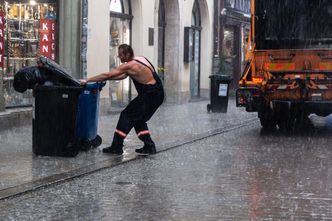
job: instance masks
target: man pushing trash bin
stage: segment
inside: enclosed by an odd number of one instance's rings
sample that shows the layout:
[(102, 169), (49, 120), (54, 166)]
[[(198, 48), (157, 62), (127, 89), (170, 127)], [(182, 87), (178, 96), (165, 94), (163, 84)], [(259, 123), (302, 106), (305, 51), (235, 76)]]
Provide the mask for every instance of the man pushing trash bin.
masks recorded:
[(123, 144), (124, 140), (132, 128), (134, 127), (137, 134), (138, 138), (144, 142), (144, 147), (135, 150), (137, 153), (145, 155), (156, 153), (156, 149), (146, 122), (150, 119), (155, 112), (162, 103), (164, 99), (164, 92), (161, 80), (158, 76), (156, 71), (150, 61), (144, 57), (135, 57), (132, 47), (126, 44), (123, 44), (118, 47), (118, 56), (123, 64), (116, 68), (108, 72), (102, 73), (79, 81), (83, 85), (89, 82), (96, 82), (108, 80), (122, 80), (129, 76), (133, 81), (138, 93), (137, 97), (133, 99), (121, 113), (115, 131), (111, 146), (103, 149), (104, 153), (118, 154), (119, 155), (123, 154)]

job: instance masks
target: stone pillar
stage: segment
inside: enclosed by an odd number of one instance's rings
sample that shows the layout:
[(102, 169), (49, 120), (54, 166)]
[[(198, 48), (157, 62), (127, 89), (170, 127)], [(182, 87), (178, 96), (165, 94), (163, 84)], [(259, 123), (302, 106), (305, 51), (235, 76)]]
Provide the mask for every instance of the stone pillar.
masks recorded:
[(59, 0), (59, 14), (58, 18), (59, 22), (59, 48), (58, 46), (59, 54), (59, 64), (71, 73), (76, 78), (81, 78), (83, 77), (80, 72), (81, 70), (80, 48), (81, 44), (81, 0)]
[(183, 60), (183, 58), (179, 56), (179, 49), (181, 45), (183, 38), (180, 38), (180, 23), (181, 25), (180, 17), (179, 8), (177, 0), (167, 1), (164, 1), (165, 5), (166, 18), (165, 39), (165, 67), (167, 70), (165, 74), (165, 81), (164, 86), (166, 93), (166, 101), (170, 103), (181, 103), (180, 78), (180, 64)]
[(3, 71), (1, 71), (0, 74), (0, 112), (5, 110), (5, 102), (4, 95), (3, 80)]

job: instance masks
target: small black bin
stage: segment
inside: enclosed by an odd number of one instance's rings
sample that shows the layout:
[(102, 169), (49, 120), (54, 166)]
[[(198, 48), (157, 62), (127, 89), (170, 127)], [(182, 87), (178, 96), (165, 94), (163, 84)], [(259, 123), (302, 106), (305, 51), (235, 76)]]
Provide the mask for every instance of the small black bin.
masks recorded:
[(210, 112), (210, 111), (214, 112), (227, 113), (228, 103), (229, 89), (229, 85), (232, 79), (231, 76), (227, 75), (212, 75), (208, 77), (211, 79), (210, 88), (210, 99), (211, 103), (207, 105), (207, 111)]
[(39, 85), (34, 88), (33, 124), (33, 151), (36, 155), (51, 156), (57, 156), (72, 157), (78, 155), (79, 149), (75, 143), (76, 137), (75, 133), (76, 129), (78, 105), (78, 99), (83, 89), (79, 86), (47, 86)]

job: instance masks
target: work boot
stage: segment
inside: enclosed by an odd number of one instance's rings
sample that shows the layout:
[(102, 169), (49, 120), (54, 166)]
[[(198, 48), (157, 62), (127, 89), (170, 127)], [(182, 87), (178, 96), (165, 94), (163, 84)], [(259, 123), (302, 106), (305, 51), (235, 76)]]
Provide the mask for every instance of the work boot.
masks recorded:
[(123, 142), (124, 138), (119, 135), (120, 134), (114, 133), (113, 140), (111, 146), (107, 147), (103, 149), (103, 153), (107, 153), (121, 155), (123, 154)]
[(123, 148), (118, 146), (112, 146), (114, 145), (110, 146), (105, 148), (104, 147), (102, 151), (104, 152), (102, 153), (107, 153), (111, 154), (122, 155), (123, 153)]
[(155, 146), (148, 146), (144, 145), (142, 148), (138, 149), (135, 150), (135, 152), (141, 155), (145, 155), (156, 154), (156, 150)]
[(135, 150), (136, 153), (143, 155), (155, 154), (156, 152), (155, 144), (151, 138), (150, 134), (148, 132), (147, 134), (139, 135), (138, 138), (142, 141), (144, 142), (144, 146), (142, 148), (138, 149)]

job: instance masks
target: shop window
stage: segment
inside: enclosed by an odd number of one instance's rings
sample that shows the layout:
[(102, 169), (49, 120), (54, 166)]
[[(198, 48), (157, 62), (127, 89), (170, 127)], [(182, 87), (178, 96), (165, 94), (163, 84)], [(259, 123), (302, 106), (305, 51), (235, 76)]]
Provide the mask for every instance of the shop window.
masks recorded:
[(195, 0), (195, 2), (193, 6), (192, 13), (191, 25), (189, 35), (189, 44), (191, 49), (189, 54), (190, 60), (189, 58), (190, 66), (190, 91), (191, 97), (192, 99), (199, 98), (200, 96), (200, 52), (201, 44), (200, 46), (201, 38), (201, 18), (199, 5), (198, 0)]
[(227, 74), (228, 75), (233, 75), (234, 59), (236, 56), (234, 52), (234, 28), (231, 26), (226, 26), (224, 30), (224, 38), (222, 46), (222, 51), (223, 53), (221, 59), (221, 71)]
[[(120, 65), (120, 61), (118, 57), (118, 46), (123, 43), (130, 44), (130, 36), (129, 21), (118, 18), (111, 17), (110, 38), (110, 70)], [(110, 88), (113, 105), (119, 105), (128, 103), (129, 99), (129, 78), (119, 81), (110, 81)]]
[(15, 92), (12, 87), (12, 83), (14, 75), (21, 68), (28, 66), (36, 65), (37, 58), (41, 55), (43, 55), (55, 60), (56, 56), (56, 38), (57, 32), (56, 28), (57, 10), (57, 0), (41, 1), (32, 1), (22, 0), (20, 1), (5, 1), (4, 3), (6, 12), (5, 15), (5, 44), (3, 69), (4, 77), (4, 94), (7, 107), (31, 105), (32, 98), (30, 90), (22, 94)]
[[(130, 29), (132, 16), (131, 13), (130, 0), (111, 0), (110, 3), (110, 61), (110, 70), (120, 65), (120, 61), (118, 57), (118, 46), (123, 43), (130, 44), (130, 39), (131, 31)], [(110, 93), (113, 106), (121, 106), (126, 104), (130, 101), (131, 97), (131, 86), (130, 80), (129, 78), (119, 81), (110, 81)]]

